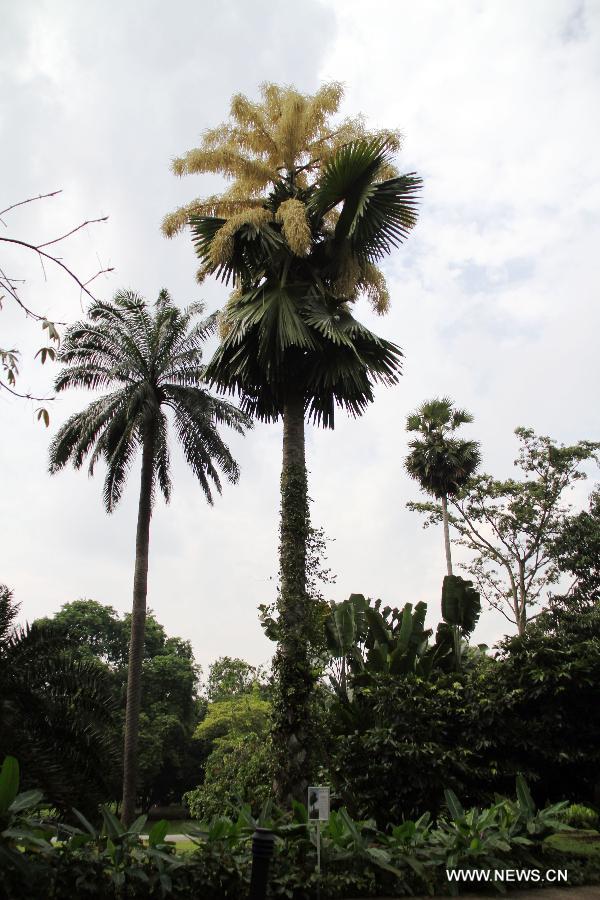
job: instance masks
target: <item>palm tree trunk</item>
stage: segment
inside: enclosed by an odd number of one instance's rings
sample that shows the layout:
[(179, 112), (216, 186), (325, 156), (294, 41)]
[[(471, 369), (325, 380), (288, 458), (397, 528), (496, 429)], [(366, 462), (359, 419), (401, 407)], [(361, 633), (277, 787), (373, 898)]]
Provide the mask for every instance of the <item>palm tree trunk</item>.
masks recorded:
[(144, 434), (140, 491), (136, 539), (136, 553), (133, 592), (133, 596), (126, 704), (124, 750), (123, 794), (121, 814), (121, 821), (126, 827), (131, 824), (135, 816), (138, 762), (137, 757), (139, 722), (142, 687), (142, 668), (144, 653), (149, 542), (149, 534), (152, 504), (154, 437), (152, 430), (148, 428)]
[(309, 653), (311, 622), (311, 604), (306, 592), (306, 549), (309, 532), (309, 520), (304, 425), (304, 395), (299, 392), (289, 395), (284, 407), (283, 424), (283, 451), (281, 485), (280, 549), (279, 642), (273, 666), (277, 677), (277, 693), (273, 717), (273, 739), (275, 762), (274, 789), (279, 802), (289, 806), (292, 799), (304, 801), (310, 773), (311, 728), (312, 701), (314, 682)]
[(447, 500), (447, 496), (442, 496), (441, 501), (442, 505), (445, 548), (446, 561), (447, 567), (447, 574), (452, 576), (451, 548), (449, 534), (449, 526), (448, 515)]

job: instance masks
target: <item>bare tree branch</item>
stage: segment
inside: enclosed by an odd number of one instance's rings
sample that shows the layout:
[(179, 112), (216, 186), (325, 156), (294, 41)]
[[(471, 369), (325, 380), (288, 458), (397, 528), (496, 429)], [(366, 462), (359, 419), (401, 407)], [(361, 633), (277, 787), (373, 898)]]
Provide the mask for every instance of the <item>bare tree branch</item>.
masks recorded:
[(21, 399), (25, 399), (43, 402), (52, 401), (56, 398), (54, 396), (44, 397), (38, 397), (28, 393), (21, 393), (16, 391), (10, 387), (0, 378), (0, 387), (6, 390), (13, 395)]
[(97, 223), (106, 222), (108, 219), (108, 215), (100, 218), (91, 220), (87, 220), (62, 236), (48, 242), (37, 245), (36, 248), (38, 250), (43, 247), (46, 247), (59, 242), (65, 239), (88, 225)]
[[(4, 214), (16, 208), (29, 203), (42, 199), (53, 197), (63, 192), (61, 188), (59, 190), (45, 194), (41, 194), (16, 203), (0, 211), (0, 221), (4, 221), (1, 218)], [(2, 222), (4, 223), (6, 227), (6, 223)]]
[[(0, 237), (0, 242), (8, 243), (23, 247), (37, 253), (43, 265), (43, 259), (48, 259), (64, 270), (79, 287), (83, 291), (89, 296), (91, 300), (95, 301), (96, 299), (92, 293), (88, 290), (86, 286), (70, 268), (59, 258), (44, 252), (37, 246), (27, 242), (13, 238)], [(112, 267), (96, 274), (98, 274), (114, 271)]]

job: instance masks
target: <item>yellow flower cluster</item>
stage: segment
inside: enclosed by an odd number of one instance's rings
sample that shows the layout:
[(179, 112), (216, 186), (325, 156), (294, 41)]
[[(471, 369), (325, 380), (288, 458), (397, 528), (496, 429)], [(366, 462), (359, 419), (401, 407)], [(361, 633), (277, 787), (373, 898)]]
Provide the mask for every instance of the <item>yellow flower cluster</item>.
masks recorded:
[(334, 287), (335, 296), (345, 299), (349, 302), (355, 302), (361, 294), (365, 295), (376, 313), (380, 315), (385, 314), (389, 309), (390, 299), (385, 277), (380, 269), (372, 263), (359, 260), (348, 250)]
[(217, 231), (210, 248), (210, 262), (215, 266), (225, 264), (230, 258), (234, 249), (234, 234), (244, 225), (252, 225), (258, 229), (271, 221), (271, 215), (268, 210), (261, 208), (249, 208), (230, 216), (222, 227)]
[(285, 201), (279, 206), (276, 215), (276, 220), (282, 223), (282, 233), (289, 247), (295, 255), (303, 257), (309, 254), (311, 246), (311, 231), (307, 216), (306, 206), (300, 200), (293, 198)]
[(375, 312), (379, 315), (383, 315), (389, 310), (390, 304), (390, 298), (384, 274), (378, 267), (371, 263), (363, 263), (361, 275), (357, 283), (358, 292), (365, 294)]
[(323, 85), (314, 95), (305, 95), (290, 87), (267, 83), (260, 86), (262, 102), (255, 103), (239, 93), (231, 99), (230, 121), (204, 132), (201, 146), (172, 161), (172, 170), (176, 175), (211, 173), (221, 174), (232, 183), (221, 195), (203, 201), (197, 200), (165, 217), (162, 228), (169, 238), (186, 226), (190, 215), (234, 215), (246, 207), (261, 203), (269, 186), (277, 182), (285, 170), (306, 165), (298, 180), (298, 186), (305, 187), (309, 182), (309, 176), (344, 144), (361, 137), (384, 137), (392, 150), (399, 149), (401, 138), (400, 132), (390, 131), (367, 132), (363, 117), (348, 118), (332, 126), (329, 119), (338, 111), (344, 88), (338, 81)]
[[(229, 121), (204, 132), (201, 146), (172, 161), (174, 174), (219, 173), (231, 183), (223, 193), (193, 202), (166, 216), (162, 225), (163, 233), (169, 237), (184, 229), (192, 215), (215, 216), (227, 220), (214, 237), (209, 260), (199, 271), (197, 277), (200, 282), (216, 266), (226, 263), (234, 250), (234, 235), (242, 225), (251, 224), (260, 229), (273, 218), (263, 205), (268, 191), (290, 170), (302, 168), (296, 175), (296, 185), (301, 188), (310, 185), (316, 171), (345, 144), (360, 138), (378, 138), (386, 141), (392, 152), (401, 146), (401, 132), (385, 130), (367, 131), (362, 115), (332, 124), (331, 119), (338, 111), (343, 95), (343, 87), (338, 81), (323, 85), (314, 95), (302, 94), (290, 86), (265, 83), (260, 88), (261, 102), (254, 102), (238, 93), (231, 100)], [(366, 295), (374, 309), (381, 314), (389, 308), (389, 295), (383, 274), (375, 265), (361, 263), (349, 252), (335, 287), (336, 295), (352, 302), (362, 293)], [(294, 254), (305, 257), (310, 251), (311, 235), (306, 208), (300, 200), (294, 198), (282, 202), (274, 218), (281, 223), (283, 236)], [(393, 165), (387, 165), (378, 172), (377, 181), (385, 180), (399, 174)], [(339, 211), (333, 209), (326, 217), (326, 226), (334, 229)]]

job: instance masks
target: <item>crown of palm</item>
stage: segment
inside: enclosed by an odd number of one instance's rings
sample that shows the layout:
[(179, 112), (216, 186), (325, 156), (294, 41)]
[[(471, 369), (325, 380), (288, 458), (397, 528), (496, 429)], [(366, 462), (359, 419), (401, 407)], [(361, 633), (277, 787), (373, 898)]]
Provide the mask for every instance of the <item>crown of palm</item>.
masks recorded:
[[(384, 223), (389, 237), (396, 227), (395, 238), (401, 240), (416, 221), (414, 196), (421, 183), (413, 174), (399, 177), (391, 156), (400, 146), (400, 133), (392, 131), (367, 132), (361, 117), (332, 124), (329, 119), (337, 111), (344, 91), (338, 83), (323, 86), (314, 96), (304, 95), (291, 88), (268, 84), (262, 85), (262, 103), (253, 103), (239, 94), (232, 99), (229, 122), (205, 133), (201, 147), (174, 161), (173, 170), (177, 174), (222, 173), (232, 183), (224, 193), (193, 202), (164, 218), (163, 231), (169, 237), (191, 222), (197, 251), (203, 263), (198, 272), (199, 282), (211, 274), (246, 289), (249, 264), (255, 273), (258, 261), (267, 255), (271, 263), (294, 268), (294, 257), (310, 257), (322, 269), (324, 262), (333, 277), (336, 294), (351, 302), (364, 293), (378, 313), (386, 312), (390, 302), (384, 276), (376, 264), (389, 249), (389, 240), (380, 240)], [(350, 199), (342, 192), (333, 203), (331, 190), (358, 174), (353, 184), (356, 189), (367, 173), (369, 193), (355, 195), (360, 204), (351, 213), (349, 201), (340, 217), (339, 202)], [(374, 162), (373, 172), (365, 173), (360, 150), (369, 144), (388, 151)], [(336, 230), (335, 248), (329, 247), (326, 261), (320, 251), (323, 238)], [(325, 203), (322, 180), (325, 169), (330, 193)], [(346, 226), (349, 215), (354, 219), (355, 233), (351, 235)], [(372, 234), (360, 234), (365, 224)], [(351, 240), (339, 240), (343, 230)]]
[[(348, 118), (334, 124), (329, 119), (338, 112), (344, 89), (340, 83), (334, 82), (322, 86), (314, 95), (304, 95), (291, 87), (265, 83), (260, 88), (261, 102), (253, 102), (241, 94), (234, 95), (231, 102), (229, 121), (204, 132), (201, 146), (172, 161), (172, 169), (176, 175), (208, 173), (222, 174), (232, 183), (221, 195), (195, 200), (164, 218), (163, 230), (169, 237), (187, 225), (190, 215), (229, 216), (254, 205), (262, 205), (266, 193), (281, 182), (284, 175), (292, 176), (297, 188), (307, 188), (314, 172), (343, 146), (355, 140), (369, 136), (386, 140), (395, 151), (400, 148), (401, 134), (396, 131), (367, 132), (362, 117)], [(397, 173), (391, 166), (386, 170), (388, 177)]]
[(89, 471), (92, 475), (97, 461), (102, 457), (108, 465), (103, 494), (106, 507), (110, 512), (120, 498), (136, 451), (152, 435), (154, 478), (168, 501), (171, 488), (166, 409), (172, 412), (174, 428), (188, 463), (201, 484), (208, 502), (212, 502), (211, 485), (221, 492), (219, 468), (231, 482), (237, 480), (238, 468), (215, 426), (225, 423), (240, 432), (249, 424), (245, 416), (232, 405), (213, 397), (199, 385), (205, 381), (205, 368), (202, 362), (202, 344), (215, 327), (214, 316), (192, 323), (203, 311), (202, 305), (194, 304), (182, 311), (173, 306), (166, 291), (161, 291), (153, 315), (143, 299), (132, 292), (119, 292), (112, 303), (95, 302), (89, 310), (89, 321), (79, 321), (68, 329), (59, 358), (66, 365), (57, 377), (55, 387), (58, 392), (69, 387), (112, 390), (69, 419), (60, 429), (50, 447), (50, 472), (56, 472), (70, 461), (78, 469), (89, 456)]
[[(246, 223), (233, 235), (229, 257), (218, 265), (210, 262), (211, 247), (219, 232), (214, 219), (192, 219), (198, 255), (225, 281), (232, 277), (246, 288), (233, 294), (222, 315), (225, 337), (208, 369), (207, 376), (221, 388), (240, 391), (243, 408), (262, 419), (275, 419), (281, 414), (286, 391), (293, 386), (305, 393), (309, 413), (324, 426), (332, 426), (336, 403), (358, 416), (372, 399), (375, 382), (393, 384), (399, 379), (401, 352), (395, 345), (378, 337), (354, 318), (349, 308), (360, 285), (381, 288), (374, 262), (404, 238), (415, 222), (415, 195), (421, 182), (412, 175), (378, 183), (377, 174), (387, 163), (390, 149), (379, 140), (350, 143), (335, 155), (310, 190), (304, 192), (310, 237), (310, 251), (302, 257), (294, 252), (283, 238), (282, 227), (271, 221), (261, 225)], [(281, 207), (284, 188), (270, 201), (274, 209)], [(330, 212), (336, 211), (335, 225), (327, 224)]]
[(466, 410), (454, 409), (451, 399), (443, 398), (426, 402), (414, 413), (407, 417), (407, 430), (419, 432), (422, 436), (409, 442), (410, 452), (405, 461), (406, 469), (410, 476), (417, 480), (425, 491), (439, 498), (450, 495), (456, 495), (474, 473), (481, 461), (478, 442), (461, 440), (450, 436), (460, 425), (471, 423), (474, 419)]

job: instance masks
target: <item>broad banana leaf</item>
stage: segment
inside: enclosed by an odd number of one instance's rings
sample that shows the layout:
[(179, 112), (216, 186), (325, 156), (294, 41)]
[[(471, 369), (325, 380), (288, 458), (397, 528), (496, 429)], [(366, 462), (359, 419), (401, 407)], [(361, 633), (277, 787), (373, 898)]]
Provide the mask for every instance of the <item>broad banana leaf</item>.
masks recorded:
[(468, 635), (474, 630), (481, 612), (480, 593), (474, 589), (471, 581), (467, 581), (459, 576), (449, 576), (444, 577), (442, 592), (442, 615), (445, 623), (459, 628), (464, 635)]

